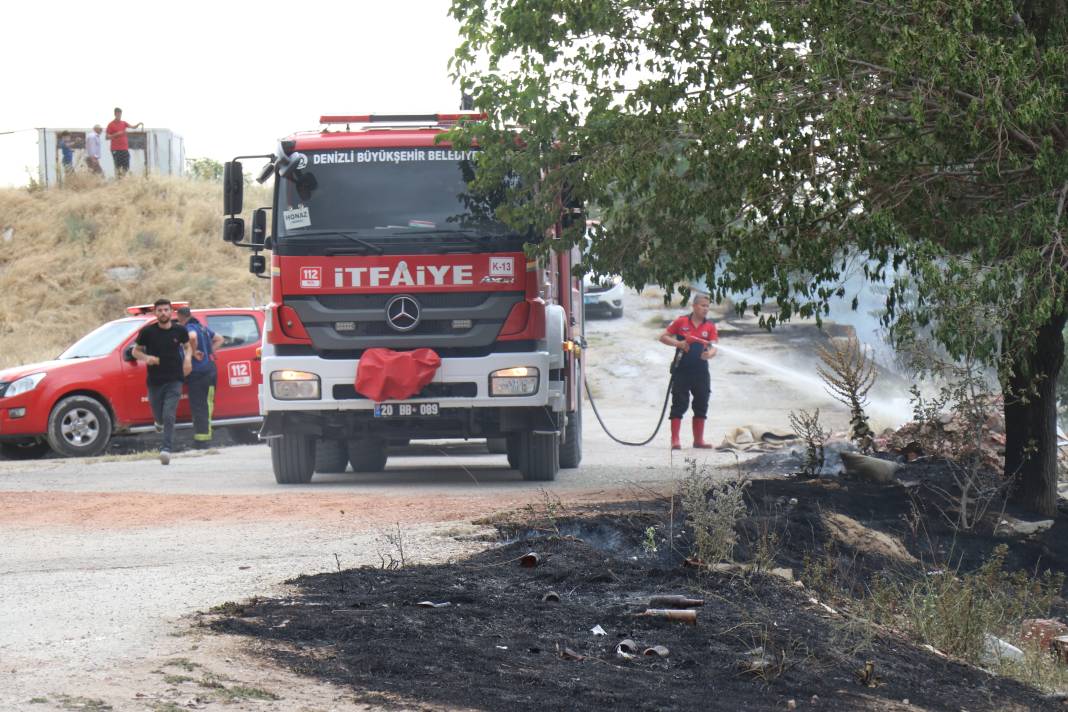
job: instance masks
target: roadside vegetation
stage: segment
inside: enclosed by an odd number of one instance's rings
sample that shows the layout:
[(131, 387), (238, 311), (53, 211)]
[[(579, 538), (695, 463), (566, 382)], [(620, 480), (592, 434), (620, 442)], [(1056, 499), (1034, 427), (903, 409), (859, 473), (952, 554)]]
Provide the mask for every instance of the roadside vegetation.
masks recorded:
[[(75, 176), (63, 188), (0, 189), (0, 307), (0, 368), (54, 357), (76, 339), (103, 322), (124, 316), (128, 305), (150, 303), (160, 297), (191, 301), (194, 306), (246, 306), (263, 304), (268, 294), (265, 280), (257, 280), (247, 273), (247, 255), (223, 242), (221, 235), (221, 185), (212, 181), (162, 177), (134, 178), (108, 183), (89, 176)], [(248, 199), (249, 206), (265, 204), (265, 190)]]

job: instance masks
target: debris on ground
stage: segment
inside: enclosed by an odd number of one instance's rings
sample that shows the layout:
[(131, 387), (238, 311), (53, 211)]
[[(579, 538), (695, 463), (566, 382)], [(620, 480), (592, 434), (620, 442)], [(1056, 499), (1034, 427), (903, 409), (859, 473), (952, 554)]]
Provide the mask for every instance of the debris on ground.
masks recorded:
[(858, 481), (875, 484), (893, 484), (896, 480), (895, 474), (902, 466), (896, 462), (850, 452), (841, 452), (841, 457), (844, 467), (845, 476)]
[(1002, 517), (995, 528), (994, 533), (999, 536), (1020, 537), (1029, 537), (1046, 531), (1052, 527), (1055, 522), (1051, 519), (1035, 521), (1025, 521), (1010, 517)]
[(755, 452), (766, 452), (780, 449), (788, 445), (796, 444), (798, 437), (792, 430), (761, 425), (749, 424), (728, 429), (721, 443), (716, 449), (720, 451)]

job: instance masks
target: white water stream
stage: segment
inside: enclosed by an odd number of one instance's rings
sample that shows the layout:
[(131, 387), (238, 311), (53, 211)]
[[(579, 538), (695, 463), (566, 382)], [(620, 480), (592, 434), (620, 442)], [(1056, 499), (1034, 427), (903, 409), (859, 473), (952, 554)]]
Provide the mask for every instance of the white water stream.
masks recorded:
[[(822, 380), (817, 376), (794, 369), (761, 355), (719, 342), (716, 348), (725, 355), (741, 360), (766, 372), (780, 376), (785, 383), (805, 393), (833, 401)], [(865, 410), (872, 420), (872, 426), (877, 430), (884, 427), (898, 427), (912, 419), (911, 408), (907, 399), (871, 399)]]

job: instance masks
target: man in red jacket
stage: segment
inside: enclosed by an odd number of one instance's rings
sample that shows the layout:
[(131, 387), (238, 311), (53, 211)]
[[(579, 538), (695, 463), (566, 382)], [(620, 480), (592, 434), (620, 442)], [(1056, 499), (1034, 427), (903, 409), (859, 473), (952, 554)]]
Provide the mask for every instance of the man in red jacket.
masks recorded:
[(701, 294), (693, 298), (691, 314), (678, 317), (658, 339), (663, 343), (678, 349), (682, 352), (675, 367), (670, 415), (672, 446), (673, 450), (681, 449), (680, 436), (682, 417), (689, 407), (691, 394), (693, 401), (693, 415), (692, 428), (695, 448), (706, 449), (713, 447), (703, 440), (710, 393), (710, 376), (707, 362), (718, 352), (713, 344), (718, 341), (718, 334), (715, 326), (707, 317), (710, 306), (709, 296)]
[(122, 109), (117, 107), (114, 110), (114, 120), (107, 125), (106, 132), (106, 137), (110, 142), (110, 147), (115, 167), (116, 177), (124, 175), (129, 169), (129, 147), (127, 133), (127, 129), (143, 128), (143, 122), (133, 125), (122, 120)]

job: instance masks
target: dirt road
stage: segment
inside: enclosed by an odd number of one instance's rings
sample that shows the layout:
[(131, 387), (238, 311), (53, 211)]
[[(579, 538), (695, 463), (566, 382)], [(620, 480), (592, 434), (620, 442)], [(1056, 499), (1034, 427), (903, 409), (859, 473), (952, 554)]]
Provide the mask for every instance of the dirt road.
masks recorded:
[[(0, 709), (73, 709), (96, 701), (116, 709), (214, 709), (314, 709), (362, 709), (338, 690), (270, 668), (248, 657), (236, 642), (204, 635), (191, 625), (194, 614), (224, 602), (279, 590), (291, 576), (360, 565), (377, 565), (399, 556), (396, 532), (401, 532), (406, 562), (438, 562), (486, 546), (472, 520), (498, 510), (561, 500), (568, 504), (631, 497), (644, 488), (665, 489), (683, 473), (687, 456), (716, 467), (733, 465), (734, 455), (712, 451), (669, 452), (666, 426), (652, 446), (626, 449), (609, 441), (586, 408), (584, 465), (543, 486), (523, 482), (500, 455), (487, 454), (482, 443), (419, 444), (391, 458), (385, 474), (317, 476), (311, 485), (279, 489), (271, 475), (268, 449), (261, 445), (177, 455), (167, 468), (150, 459), (0, 461), (0, 674)], [(588, 359), (591, 383), (604, 417), (622, 438), (643, 439), (655, 424), (666, 383), (670, 349), (654, 343), (662, 320), (680, 310), (663, 308), (656, 296), (629, 295), (623, 320), (590, 322)], [(788, 373), (758, 373), (752, 363), (724, 355), (713, 364), (713, 408), (708, 429), (717, 443), (726, 427), (753, 421), (784, 427), (789, 408), (820, 406), (840, 426), (846, 415), (808, 385), (792, 383)], [(760, 335), (737, 336), (731, 343), (758, 352), (783, 350)]]

